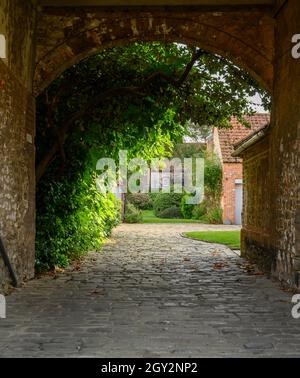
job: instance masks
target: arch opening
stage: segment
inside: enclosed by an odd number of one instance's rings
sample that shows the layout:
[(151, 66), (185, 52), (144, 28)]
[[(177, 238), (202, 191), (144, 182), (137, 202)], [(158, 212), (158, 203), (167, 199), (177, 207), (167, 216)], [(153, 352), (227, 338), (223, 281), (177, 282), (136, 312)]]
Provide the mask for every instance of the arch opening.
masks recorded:
[[(120, 114), (118, 112), (118, 116), (122, 113), (122, 117), (123, 117), (123, 113), (126, 114), (126, 117), (121, 119), (123, 120), (122, 121), (121, 123), (118, 119), (118, 125), (123, 124), (129, 126), (131, 126), (126, 129), (124, 136), (122, 133), (122, 137), (118, 139), (118, 141), (119, 145), (116, 147), (122, 146), (124, 143), (124, 139), (126, 142), (126, 138), (129, 134), (130, 137), (130, 134), (135, 125), (133, 124), (137, 123), (139, 130), (139, 126), (141, 126), (139, 131), (141, 132), (136, 134), (133, 139), (135, 145), (137, 143), (137, 144), (141, 149), (148, 145), (146, 144), (145, 139), (145, 135), (149, 136), (152, 138), (155, 133), (154, 139), (151, 139), (151, 143), (152, 141), (154, 145), (156, 141), (155, 139), (157, 135), (163, 130), (158, 127), (159, 128), (155, 128), (160, 124), (161, 125), (162, 124), (166, 127), (168, 132), (172, 133), (174, 130), (174, 134), (175, 132), (180, 125), (179, 126), (179, 121), (175, 120), (176, 116), (177, 118), (177, 113), (173, 111), (173, 113), (171, 105), (173, 106), (175, 105), (168, 102), (168, 108), (155, 108), (154, 110), (158, 112), (154, 114), (154, 117), (156, 120), (156, 122), (152, 121), (147, 123), (147, 118), (151, 119), (152, 116), (153, 118), (153, 113), (148, 112), (152, 110), (151, 106), (153, 106), (150, 104), (156, 103), (155, 99), (157, 95), (157, 99), (161, 101), (161, 99), (159, 93), (155, 94), (154, 98), (148, 104), (144, 101), (148, 101), (143, 91), (145, 91), (145, 87), (144, 85), (139, 83), (141, 74), (139, 71), (137, 75), (137, 73), (135, 69), (139, 67), (139, 62), (143, 60), (141, 60), (136, 63), (133, 64), (133, 68), (131, 69), (134, 75), (132, 75), (132, 73), (125, 72), (126, 74), (126, 82), (123, 82), (123, 78), (124, 70), (128, 69), (128, 65), (127, 63), (128, 59), (128, 55), (130, 58), (134, 52), (135, 53), (137, 52), (129, 49), (132, 48), (148, 48), (146, 47), (152, 45), (156, 46), (157, 52), (155, 49), (155, 53), (159, 53), (159, 49), (162, 48), (166, 49), (169, 48), (173, 52), (172, 48), (177, 49), (181, 48), (181, 45), (171, 44), (170, 43), (170, 48), (168, 44), (160, 44), (156, 43), (152, 44), (148, 43), (139, 44), (135, 43), (132, 43), (132, 44), (118, 48), (116, 47), (112, 49), (107, 50), (101, 54), (99, 55), (95, 55), (83, 61), (77, 65), (73, 66), (69, 71), (66, 71), (66, 73), (62, 75), (61, 80), (59, 83), (60, 79), (58, 79), (58, 82), (54, 83), (54, 89), (55, 90), (59, 92), (59, 85), (64, 85), (63, 79), (64, 80), (65, 80), (68, 85), (69, 83), (71, 87), (70, 92), (71, 96), (75, 96), (76, 101), (76, 97), (81, 95), (82, 94), (76, 92), (72, 93), (73, 90), (72, 87), (74, 84), (77, 89), (80, 87), (80, 82), (78, 82), (74, 73), (74, 77), (70, 76), (69, 73), (70, 72), (76, 73), (79, 66), (84, 68), (83, 73), (83, 77), (82, 79), (82, 74), (80, 72), (80, 80), (84, 79), (84, 84), (85, 86), (87, 82), (88, 84), (90, 89), (89, 90), (89, 95), (91, 100), (87, 99), (84, 98), (84, 101), (91, 102), (92, 107), (89, 107), (89, 113), (85, 116), (87, 116), (85, 120), (86, 124), (78, 122), (77, 126), (84, 134), (89, 133), (91, 133), (91, 136), (94, 131), (94, 129), (90, 130), (89, 119), (90, 115), (91, 117), (90, 110), (92, 113), (92, 109), (96, 107), (101, 107), (100, 113), (103, 109), (103, 112), (107, 112), (108, 110), (108, 114), (106, 114), (106, 118), (109, 113), (110, 118), (109, 119), (109, 123), (107, 123), (103, 122), (103, 126), (101, 129), (101, 133), (100, 134), (102, 138), (102, 143), (104, 143), (105, 135), (105, 134), (109, 134), (111, 130), (114, 130), (115, 123), (112, 114), (109, 112), (114, 110), (109, 106), (115, 106), (109, 103), (112, 101), (109, 101), (103, 102), (97, 104), (93, 103), (93, 99), (98, 95), (101, 93), (105, 92), (105, 94), (108, 89), (110, 91), (116, 88), (107, 88), (103, 85), (103, 81), (107, 80), (108, 81), (110, 80), (112, 73), (111, 71), (115, 71), (113, 73), (113, 79), (116, 80), (117, 74), (120, 73), (120, 77), (123, 84), (123, 85), (118, 84), (120, 85), (119, 86), (116, 94), (114, 91), (114, 94), (120, 98), (121, 98), (124, 88), (124, 86), (126, 87), (128, 91), (128, 86), (131, 85), (131, 90), (133, 85), (135, 91), (138, 95), (138, 97), (143, 97), (142, 101), (138, 100), (138, 102), (134, 95), (133, 98), (133, 105), (128, 103), (123, 103), (125, 104), (123, 108), (121, 108), (121, 110)], [(224, 61), (225, 60), (218, 56), (213, 56), (207, 53), (202, 50), (197, 50), (196, 48), (196, 52), (192, 49), (184, 46), (185, 52), (184, 54), (183, 52), (183, 56), (179, 56), (178, 60), (179, 60), (180, 64), (179, 64), (177, 72), (174, 68), (177, 63), (175, 58), (175, 64), (173, 61), (174, 56), (173, 58), (170, 53), (170, 55), (166, 54), (167, 58), (165, 58), (167, 62), (172, 62), (169, 64), (171, 67), (168, 72), (168, 77), (166, 80), (165, 75), (157, 76), (158, 80), (153, 82), (149, 81), (148, 75), (144, 77), (144, 81), (148, 84), (158, 85), (158, 90), (160, 86), (164, 87), (164, 84), (166, 87), (166, 84), (170, 84), (171, 81), (173, 84), (175, 79), (175, 85), (181, 78), (182, 77), (191, 61), (194, 63), (196, 62), (200, 65), (196, 67), (198, 68), (196, 73), (194, 71), (194, 75), (190, 81), (191, 89), (191, 93), (194, 94), (193, 90), (198, 87), (195, 87), (198, 84), (195, 79), (196, 79), (196, 74), (202, 79), (200, 80), (206, 80), (204, 74), (204, 70), (202, 73), (201, 69), (201, 65), (199, 62), (200, 57), (207, 59), (210, 59), (213, 68), (211, 72), (209, 70), (206, 74), (210, 75), (212, 79), (213, 84), (211, 86), (212, 93), (209, 89), (207, 93), (204, 92), (202, 100), (203, 100), (205, 105), (200, 109), (204, 112), (207, 111), (207, 106), (210, 106), (210, 111), (213, 111), (213, 105), (214, 107), (213, 100), (220, 102), (218, 104), (214, 104), (216, 105), (214, 111), (215, 111), (215, 115), (217, 118), (216, 114), (218, 113), (222, 113), (222, 117), (224, 114), (221, 112), (226, 112), (225, 108), (226, 108), (226, 99), (224, 97), (224, 101), (220, 100), (214, 100), (219, 98), (220, 95), (225, 92), (225, 86), (223, 89), (222, 84), (222, 78), (218, 77), (217, 73), (215, 72), (216, 70), (215, 66), (216, 67), (224, 65), (229, 65), (232, 69), (237, 68), (232, 64), (227, 62), (226, 64)], [(95, 67), (94, 63), (97, 64), (96, 60), (101, 60), (103, 56), (106, 57), (106, 62), (104, 59), (104, 64), (102, 60), (101, 63), (97, 69), (99, 69), (99, 72), (96, 69), (97, 73), (96, 71), (97, 80), (91, 80), (91, 82), (89, 82), (89, 81), (85, 74), (87, 69), (89, 69), (89, 67)], [(65, 134), (67, 135), (59, 136), (62, 138), (57, 142), (55, 142), (56, 149), (55, 151), (55, 155), (59, 157), (59, 155), (61, 160), (65, 158), (59, 154), (61, 154), (61, 150), (63, 146), (59, 144), (65, 141), (68, 135), (66, 134), (71, 134), (72, 132), (70, 128), (70, 130), (68, 129)], [(233, 98), (236, 97), (236, 93), (240, 93), (242, 97), (242, 91), (238, 92), (238, 87), (239, 86), (235, 87), (236, 83), (236, 77), (234, 74), (235, 71), (231, 73), (230, 69), (224, 71), (224, 75), (225, 75), (227, 71), (229, 72), (230, 79), (229, 82), (234, 85), (234, 88), (232, 92), (230, 92)], [(74, 143), (70, 145), (70, 152), (74, 151), (74, 147), (76, 149), (81, 144), (85, 144), (86, 142), (82, 136), (82, 139), (80, 134), (78, 139), (76, 141), (77, 144)], [(119, 68), (119, 66), (116, 62), (116, 57), (120, 57), (123, 50), (123, 53), (127, 51), (127, 50), (131, 50), (130, 51), (127, 55), (125, 54), (126, 59), (125, 60), (125, 64), (123, 60), (123, 67), (122, 64)], [(145, 60), (145, 67), (142, 67), (142, 74), (144, 75), (148, 72), (147, 69), (147, 64), (149, 65), (148, 60), (147, 62), (144, 58), (143, 62), (143, 64)], [(175, 94), (171, 92), (167, 92), (167, 95), (164, 94), (165, 97), (168, 97), (168, 93), (171, 102), (175, 102), (172, 98), (172, 93), (173, 95)], [(63, 108), (60, 113), (59, 117), (63, 116), (64, 117), (67, 113), (66, 108)], [(145, 122), (145, 125), (141, 124), (139, 120), (142, 112), (145, 112), (145, 117), (141, 119), (143, 120), (141, 121)], [(117, 143), (113, 138), (115, 137), (111, 134), (109, 138), (109, 140), (106, 140), (109, 146), (112, 139), (115, 143)], [(46, 137), (46, 143), (44, 144), (48, 145), (52, 143), (52, 139), (47, 136)], [(199, 59), (194, 61), (193, 58), (194, 54), (198, 52), (200, 54), (197, 59)], [(70, 99), (70, 97), (68, 93), (66, 95), (67, 102), (71, 102), (75, 99)], [(208, 98), (210, 94), (211, 98), (212, 96), (211, 103), (210, 105), (210, 101), (206, 101), (205, 98), (206, 94)], [(41, 95), (44, 96), (45, 101), (49, 101), (49, 96), (45, 96), (45, 92)], [(38, 136), (44, 131), (39, 126), (38, 131)], [(56, 127), (52, 128), (54, 131), (54, 136), (58, 136), (56, 134), (58, 128)], [(161, 114), (159, 114), (160, 111), (168, 117), (161, 119)], [(50, 155), (50, 160), (49, 158), (48, 162), (53, 162), (54, 155)], [(49, 124), (49, 113), (47, 112), (46, 111), (48, 123), (51, 127), (51, 121)], [(68, 120), (65, 122), (64, 118), (62, 122), (63, 127), (67, 124)], [(168, 65), (166, 62), (164, 68), (163, 72), (168, 69), (167, 65)], [(99, 116), (99, 114), (97, 120), (101, 119), (103, 121), (104, 117), (105, 116)], [(51, 94), (53, 94), (51, 89), (47, 93), (51, 98)], [(185, 57), (184, 64), (181, 62), (179, 58), (183, 59), (181, 58)], [(153, 72), (149, 71), (149, 73), (148, 73), (150, 77), (153, 76)], [(234, 107), (234, 99), (231, 105), (232, 107), (231, 109), (235, 108)], [(68, 156), (72, 155), (72, 158), (74, 158), (74, 154), (69, 154), (67, 153)], [(201, 87), (204, 90), (207, 83)], [(168, 143), (170, 140), (165, 139), (164, 142)], [(89, 146), (92, 143), (90, 139), (88, 142)], [(136, 147), (137, 146), (134, 146), (134, 151), (137, 152)], [(37, 171), (39, 177), (39, 165)], [(142, 53), (140, 51), (140, 58), (142, 57)], [(183, 92), (178, 96), (186, 94)], [(151, 129), (153, 130), (154, 128), (154, 133), (153, 133), (151, 133)], [(138, 107), (141, 107), (142, 111), (136, 111), (140, 109), (141, 108)], [(114, 146), (114, 145), (110, 146), (113, 150)], [(150, 91), (149, 96), (153, 95)], [(239, 69), (239, 73), (242, 75), (241, 71)], [(155, 64), (154, 63), (154, 68), (156, 68), (157, 69)], [(211, 112), (209, 116), (211, 120)], [(204, 120), (201, 124), (205, 124)], [(58, 84), (58, 89), (55, 85)], [(95, 84), (100, 85), (95, 87)], [(190, 101), (186, 100), (187, 104), (188, 103)], [(72, 107), (77, 107), (77, 104)], [(59, 206), (60, 209), (64, 206)], [(62, 222), (63, 225), (67, 222)], [(55, 199), (55, 201), (60, 201), (57, 199)], [(58, 167), (54, 167), (56, 168), (60, 168), (59, 165)], [(158, 64), (158, 67), (160, 67), (160, 64)], [(219, 85), (221, 82), (221, 88)], [(201, 92), (199, 88), (198, 88), (199, 92)], [(223, 109), (222, 106), (223, 105), (225, 106)], [(76, 138), (79, 135), (75, 135)], [(141, 137), (143, 141), (142, 143), (141, 141)], [(139, 139), (141, 143), (139, 145)], [(46, 193), (48, 193), (48, 190), (46, 190)], [(46, 201), (47, 203), (52, 201)], [(126, 91), (126, 93), (128, 97), (128, 92), (127, 93)], [(200, 95), (202, 93), (199, 93), (199, 97)], [(190, 116), (189, 112), (187, 114)], [(216, 60), (214, 62), (213, 58), (214, 59)], [(198, 102), (201, 104), (201, 101)], [(97, 129), (98, 130), (98, 134), (99, 134), (99, 130)], [(99, 78), (97, 75), (99, 74)], [(177, 80), (176, 76), (178, 76)], [(114, 81), (114, 85), (116, 85), (115, 83)], [(54, 94), (54, 98), (56, 97)], [(160, 145), (161, 149), (162, 145)], [(36, 203), (40, 203), (39, 201)], [(109, 62), (109, 64), (106, 63)], [(91, 66), (88, 65), (92, 64), (91, 65)], [(203, 76), (200, 75), (203, 74)], [(73, 110), (73, 108), (70, 109)], [(160, 122), (163, 121), (163, 123)], [(142, 127), (146, 126), (145, 127), (145, 128)], [(50, 127), (47, 128), (50, 129)], [(63, 195), (62, 198), (64, 198)], [(39, 216), (38, 219), (40, 219)], [(204, 62), (206, 61), (205, 59)], [(165, 83), (163, 82), (166, 81)], [(215, 92), (212, 91), (214, 90)], [(45, 119), (44, 117), (43, 120)], [(39, 199), (39, 194), (38, 197)]]

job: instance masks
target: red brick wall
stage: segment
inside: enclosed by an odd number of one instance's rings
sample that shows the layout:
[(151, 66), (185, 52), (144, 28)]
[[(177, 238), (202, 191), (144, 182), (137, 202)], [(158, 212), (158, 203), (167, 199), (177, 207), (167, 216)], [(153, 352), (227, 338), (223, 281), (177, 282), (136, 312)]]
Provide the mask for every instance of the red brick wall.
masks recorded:
[(243, 168), (241, 163), (223, 163), (223, 194), (222, 198), (223, 218), (224, 223), (228, 223), (230, 221), (231, 225), (235, 223), (235, 180), (242, 179), (243, 177)]

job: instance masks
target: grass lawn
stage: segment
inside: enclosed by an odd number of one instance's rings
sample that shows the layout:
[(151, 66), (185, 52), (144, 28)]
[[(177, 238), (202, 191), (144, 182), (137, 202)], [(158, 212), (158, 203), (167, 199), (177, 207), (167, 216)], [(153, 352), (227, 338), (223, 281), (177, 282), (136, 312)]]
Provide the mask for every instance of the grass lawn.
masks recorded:
[(164, 219), (156, 217), (153, 210), (144, 210), (143, 212), (142, 210), (143, 220), (141, 223), (176, 223), (204, 223), (200, 221), (199, 220), (187, 219), (167, 219), (169, 218)]
[(226, 245), (232, 249), (237, 250), (241, 249), (240, 248), (240, 231), (207, 231), (203, 232), (190, 232), (184, 233), (184, 236), (195, 239), (207, 242)]

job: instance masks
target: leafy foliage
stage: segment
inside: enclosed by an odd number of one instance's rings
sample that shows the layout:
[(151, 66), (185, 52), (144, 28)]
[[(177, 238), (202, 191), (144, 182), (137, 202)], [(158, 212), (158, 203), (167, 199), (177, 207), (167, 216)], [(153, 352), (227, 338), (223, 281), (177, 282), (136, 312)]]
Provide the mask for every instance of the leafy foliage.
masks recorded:
[(178, 219), (182, 217), (182, 214), (180, 208), (177, 206), (173, 206), (171, 207), (166, 209), (160, 212), (159, 218), (166, 219)]
[(220, 207), (216, 207), (208, 210), (206, 216), (205, 214), (205, 219), (206, 217), (208, 223), (213, 224), (222, 224), (222, 219), (223, 213), (221, 208)]
[(153, 202), (154, 212), (157, 217), (161, 217), (161, 215), (164, 211), (173, 207), (176, 207), (180, 210), (179, 208), (181, 200), (183, 196), (183, 194), (170, 192), (172, 193), (158, 193), (154, 196), (155, 198)]
[(191, 219), (193, 215), (193, 210), (195, 207), (195, 205), (189, 204), (188, 205), (187, 200), (189, 196), (188, 194), (185, 194), (182, 198), (180, 205), (181, 212), (184, 218), (187, 219)]
[[(217, 224), (222, 223), (222, 212), (220, 205), (222, 190), (222, 168), (219, 160), (214, 154), (205, 152), (203, 156), (205, 160), (204, 181), (205, 186), (204, 189), (204, 200), (199, 204), (192, 205), (187, 203), (187, 199), (191, 194), (185, 194), (181, 201), (180, 208), (185, 219), (196, 219), (208, 223)], [(197, 152), (194, 156), (198, 156)]]
[(218, 201), (222, 192), (222, 169), (221, 164), (218, 158), (215, 154), (211, 153), (206, 153), (205, 160), (205, 164), (204, 179), (205, 185), (206, 197), (210, 197), (214, 201)]
[(126, 206), (125, 213), (125, 223), (140, 223), (142, 220), (142, 211), (129, 202)]
[(207, 211), (205, 203), (205, 201), (201, 201), (203, 202), (193, 207), (192, 213), (192, 217), (190, 218), (200, 220), (205, 218), (205, 215)]
[(153, 205), (152, 200), (149, 194), (143, 193), (138, 193), (134, 194), (128, 194), (126, 199), (128, 200), (126, 201), (132, 204), (139, 209), (144, 210), (149, 210), (153, 208)]
[[(56, 266), (64, 267), (68, 264), (70, 260), (78, 257), (83, 253), (91, 249), (95, 250), (99, 249), (104, 240), (110, 235), (111, 229), (117, 225), (120, 220), (120, 205), (118, 201), (112, 194), (104, 195), (99, 194), (96, 190), (96, 186), (83, 180), (79, 178), (72, 182), (65, 180), (59, 183), (51, 183), (48, 187), (47, 193), (43, 198), (43, 207), (41, 207), (41, 202), (37, 214), (36, 265), (38, 271), (53, 269)], [(40, 201), (41, 192), (39, 190), (38, 195), (38, 202)]]
[[(38, 270), (67, 265), (71, 259), (80, 255), (90, 249), (98, 249), (111, 230), (119, 222), (119, 203), (114, 197), (101, 195), (95, 191), (95, 169), (97, 160), (103, 157), (110, 157), (118, 161), (119, 150), (128, 150), (128, 158), (141, 157), (146, 159), (167, 157), (171, 155), (174, 144), (181, 142), (188, 122), (193, 122), (200, 128), (209, 125), (228, 126), (230, 117), (235, 116), (240, 119), (252, 110), (248, 97), (258, 91), (268, 102), (268, 96), (248, 75), (223, 58), (181, 45), (156, 43), (135, 44), (111, 49), (85, 60), (64, 73), (39, 97), (37, 104), (37, 171), (38, 175), (37, 202), (37, 240), (36, 245)], [(181, 198), (158, 196), (156, 206), (158, 212), (177, 206)], [(211, 182), (207, 185), (212, 191), (216, 184), (214, 173), (210, 173)]]

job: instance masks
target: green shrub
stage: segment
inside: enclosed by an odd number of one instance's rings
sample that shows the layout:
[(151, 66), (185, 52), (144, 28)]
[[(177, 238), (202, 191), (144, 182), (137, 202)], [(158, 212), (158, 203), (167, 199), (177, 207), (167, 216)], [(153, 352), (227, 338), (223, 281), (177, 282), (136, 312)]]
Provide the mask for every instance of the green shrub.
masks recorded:
[(214, 209), (209, 210), (206, 215), (206, 220), (207, 218), (208, 223), (213, 224), (221, 224), (223, 223), (222, 216), (223, 218), (222, 209), (218, 208), (214, 208)]
[(217, 198), (219, 199), (221, 195), (222, 189), (222, 167), (220, 161), (216, 155), (212, 154), (207, 154), (205, 159), (205, 163), (204, 180), (206, 192), (210, 194), (208, 195), (213, 195), (215, 199)]
[(154, 212), (157, 217), (160, 217), (161, 212), (174, 206), (175, 206), (179, 208), (183, 194), (177, 193), (157, 193), (154, 198), (155, 198), (153, 204)]
[(136, 208), (133, 204), (129, 203), (127, 203), (125, 213), (125, 223), (138, 223), (142, 221), (142, 214), (141, 210)]
[(186, 203), (189, 197), (190, 197), (189, 194), (185, 194), (187, 195), (184, 195), (181, 201), (180, 207), (181, 211), (182, 214), (185, 219), (191, 219), (193, 214), (193, 211), (195, 207), (195, 205)]
[(205, 215), (207, 211), (206, 205), (204, 200), (203, 202), (199, 204), (194, 206), (192, 213), (192, 218), (197, 220), (201, 220)]
[(61, 182), (43, 182), (39, 188), (37, 195), (37, 220), (36, 249), (36, 270), (39, 272), (47, 270), (51, 270), (57, 267), (66, 267), (72, 260), (77, 258), (90, 250), (96, 250), (100, 248), (104, 240), (110, 235), (112, 228), (116, 226), (120, 221), (120, 201), (112, 194), (104, 195), (97, 192), (95, 182), (95, 177), (92, 177), (88, 180), (83, 180), (80, 174), (72, 181), (66, 179)]
[(182, 215), (179, 207), (175, 206), (171, 206), (173, 207), (164, 210), (160, 212), (160, 214), (159, 218), (170, 219), (177, 219), (182, 217)]
[(132, 204), (139, 209), (144, 210), (151, 210), (153, 207), (153, 203), (151, 198), (149, 194), (143, 193), (138, 193), (134, 194), (128, 194), (127, 197), (127, 202), (128, 202)]
[(152, 204), (152, 209), (150, 210), (154, 210), (154, 203), (157, 197), (160, 193), (151, 193), (150, 191), (149, 196), (150, 200)]

